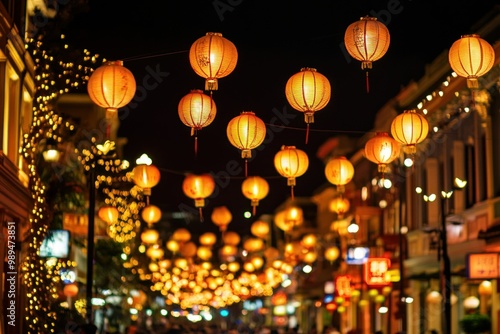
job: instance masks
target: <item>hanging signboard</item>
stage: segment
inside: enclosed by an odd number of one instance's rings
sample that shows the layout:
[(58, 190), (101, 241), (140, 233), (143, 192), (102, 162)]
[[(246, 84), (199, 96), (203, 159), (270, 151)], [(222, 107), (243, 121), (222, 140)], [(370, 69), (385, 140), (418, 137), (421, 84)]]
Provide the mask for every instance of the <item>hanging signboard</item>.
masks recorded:
[(472, 254), (467, 254), (467, 260), (466, 265), (467, 277), (470, 279), (495, 279), (500, 277), (500, 258), (499, 253), (476, 253)]

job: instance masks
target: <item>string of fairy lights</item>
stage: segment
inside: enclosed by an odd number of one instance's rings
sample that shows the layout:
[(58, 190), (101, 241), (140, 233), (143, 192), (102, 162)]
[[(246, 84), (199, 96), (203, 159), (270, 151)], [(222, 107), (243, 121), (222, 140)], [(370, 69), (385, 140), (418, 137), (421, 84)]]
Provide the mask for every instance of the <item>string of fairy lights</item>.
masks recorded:
[[(30, 192), (34, 203), (30, 218), (30, 239), (27, 255), (22, 265), (24, 282), (26, 286), (28, 300), (25, 319), (30, 332), (55, 332), (55, 314), (50, 309), (50, 303), (57, 299), (58, 271), (65, 266), (76, 266), (73, 262), (49, 263), (38, 256), (38, 251), (49, 226), (49, 210), (45, 196), (47, 188), (43, 182), (37, 169), (37, 157), (40, 143), (44, 140), (52, 139), (59, 143), (63, 142), (68, 134), (74, 133), (76, 127), (72, 122), (57, 114), (53, 108), (53, 102), (61, 95), (83, 88), (94, 68), (106, 59), (85, 49), (76, 62), (74, 55), (70, 57), (69, 53), (73, 51), (64, 41), (64, 35), (61, 35), (62, 50), (46, 50), (42, 39), (26, 41), (26, 49), (32, 54), (35, 64), (35, 77), (37, 93), (33, 109), (33, 120), (30, 132), (24, 135), (21, 149), (21, 153), (28, 163)], [(118, 208), (121, 216), (118, 223), (108, 228), (108, 234), (115, 241), (125, 243), (134, 238), (141, 224), (139, 213), (144, 206), (143, 195), (140, 188), (132, 186), (125, 190), (112, 187), (118, 182), (131, 182), (130, 176), (123, 169), (119, 160), (102, 160), (96, 158), (95, 145), (90, 149), (83, 149), (79, 154), (84, 170), (94, 169), (96, 162), (108, 175), (99, 175), (96, 182), (96, 187), (101, 189), (105, 196), (104, 203)], [(442, 87), (447, 87), (457, 76), (452, 72), (440, 87), (425, 97), (415, 108), (427, 114), (425, 105), (434, 99), (443, 96)], [(480, 102), (484, 97), (478, 93), (474, 98)], [(56, 56), (57, 51), (67, 51), (68, 53), (61, 52)], [(433, 128), (434, 133), (440, 128)]]

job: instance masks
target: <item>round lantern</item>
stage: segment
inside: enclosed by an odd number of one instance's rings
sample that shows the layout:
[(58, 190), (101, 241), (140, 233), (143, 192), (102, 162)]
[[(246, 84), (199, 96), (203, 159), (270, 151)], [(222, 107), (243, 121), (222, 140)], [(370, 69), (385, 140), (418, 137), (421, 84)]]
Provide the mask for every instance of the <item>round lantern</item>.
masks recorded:
[(276, 226), (285, 232), (291, 231), (294, 227), (299, 226), (303, 223), (303, 210), (299, 207), (291, 206), (286, 209), (277, 213), (274, 218), (274, 223), (275, 221)]
[[(352, 57), (361, 62), (361, 69), (372, 69), (372, 62), (381, 59), (386, 53), (390, 44), (390, 35), (386, 26), (376, 19), (378, 18), (366, 16), (348, 26), (345, 33), (344, 38), (346, 49)], [(369, 91), (368, 76), (368, 72), (366, 72), (366, 79), (367, 91)]]
[(184, 243), (180, 248), (180, 253), (183, 257), (187, 258), (191, 258), (195, 256), (197, 253), (197, 247), (195, 243), (191, 241)]
[(225, 206), (222, 206), (214, 208), (211, 217), (212, 221), (215, 225), (219, 226), (220, 231), (225, 232), (227, 229), (228, 224), (230, 223), (232, 219), (232, 215), (228, 208)]
[(158, 222), (161, 218), (162, 213), (160, 208), (154, 205), (147, 205), (147, 206), (143, 208), (141, 215), (141, 216), (146, 223), (150, 225), (150, 224), (154, 224)]
[(350, 210), (350, 203), (348, 199), (342, 196), (341, 196), (333, 198), (330, 202), (329, 207), (330, 211), (337, 213), (339, 219), (343, 219), (343, 215)]
[(339, 248), (335, 246), (331, 246), (326, 249), (324, 254), (325, 258), (326, 259), (332, 263), (339, 257), (340, 253)]
[(163, 249), (160, 248), (159, 245), (156, 244), (151, 246), (147, 249), (146, 254), (147, 256), (154, 260), (157, 260), (163, 257), (164, 253)]
[(345, 185), (351, 181), (354, 175), (354, 168), (351, 162), (345, 157), (341, 156), (342, 157), (337, 157), (330, 160), (325, 167), (325, 175), (328, 181), (333, 184), (337, 186), (337, 190), (340, 192), (344, 192), (345, 188)]
[(229, 231), (223, 234), (223, 240), (225, 244), (233, 246), (237, 246), (240, 242), (241, 238), (240, 237), (237, 233), (232, 231)]
[(459, 76), (467, 78), (467, 84), (468, 88), (478, 88), (478, 78), (487, 73), (493, 66), (495, 59), (495, 52), (492, 46), (478, 35), (474, 34), (470, 35), (464, 35), (458, 40), (454, 42), (449, 51), (449, 55), (448, 55), (450, 66)]
[(191, 238), (191, 234), (187, 229), (183, 228), (179, 228), (175, 230), (172, 236), (172, 239), (182, 243), (188, 242)]
[(267, 181), (263, 178), (258, 176), (249, 176), (243, 181), (242, 186), (242, 192), (245, 197), (251, 200), (251, 205), (253, 209), (253, 216), (256, 212), (256, 206), (258, 206), (260, 200), (266, 197), (269, 191), (269, 185)]
[(280, 151), (275, 155), (274, 160), (274, 164), (276, 169), (280, 175), (287, 178), (287, 185), (291, 187), (291, 196), (293, 200), (294, 195), (293, 188), (296, 183), (296, 177), (303, 175), (307, 171), (309, 164), (308, 156), (303, 150), (298, 149), (294, 146), (285, 146), (283, 145)]
[(94, 71), (88, 80), (87, 89), (90, 99), (97, 105), (106, 109), (106, 117), (109, 118), (115, 117), (118, 109), (123, 107), (129, 103), (135, 95), (136, 87), (136, 82), (132, 73), (128, 69), (124, 67), (122, 61), (110, 61), (105, 63)]
[(119, 213), (117, 209), (112, 206), (107, 205), (100, 207), (98, 212), (98, 216), (100, 219), (108, 224), (113, 224), (117, 222), (119, 217)]
[(184, 194), (188, 197), (195, 200), (195, 206), (199, 209), (200, 217), (200, 221), (203, 221), (202, 209), (205, 205), (205, 199), (212, 194), (215, 188), (215, 183), (213, 178), (209, 173), (200, 175), (190, 174), (186, 175), (182, 185)]
[(268, 237), (269, 236), (270, 228), (268, 223), (264, 221), (260, 220), (254, 222), (251, 226), (251, 233), (256, 236), (264, 239)]
[(157, 230), (153, 229), (145, 229), (141, 234), (141, 241), (145, 244), (151, 245), (152, 244), (156, 244), (159, 239), (159, 233)]
[(212, 258), (212, 251), (210, 247), (206, 246), (199, 246), (197, 250), (197, 256), (201, 259), (206, 261)]
[(385, 132), (380, 132), (366, 142), (364, 150), (365, 152), (365, 157), (372, 162), (377, 163), (379, 173), (385, 173), (386, 166), (396, 159), (399, 155), (400, 151), (400, 144), (396, 140), (389, 136), (389, 134)]
[(79, 289), (77, 284), (76, 283), (72, 283), (64, 286), (63, 291), (64, 295), (69, 298), (72, 298), (78, 295)]
[(246, 239), (243, 245), (243, 249), (250, 253), (255, 252), (261, 251), (264, 247), (264, 242), (262, 239), (258, 238), (249, 238), (247, 239)]
[(185, 95), (180, 101), (178, 105), (178, 113), (183, 124), (191, 128), (191, 136), (195, 136), (195, 153), (197, 153), (197, 132), (212, 123), (216, 115), (216, 106), (212, 97), (205, 94), (200, 90), (192, 90), (189, 94)]
[(259, 146), (264, 140), (266, 133), (266, 127), (264, 122), (251, 111), (244, 111), (238, 116), (233, 118), (227, 125), (227, 136), (231, 144), (235, 147), (241, 150), (241, 155), (244, 160), (245, 158), (245, 177), (247, 174), (247, 159), (252, 158), (251, 150)]
[(206, 35), (196, 40), (192, 45), (189, 52), (189, 59), (192, 69), (200, 76), (206, 79), (205, 84), (205, 90), (213, 91), (218, 89), (218, 79), (229, 75), (235, 68), (237, 63), (238, 57), (237, 49), (233, 43), (225, 38), (220, 33), (208, 32)]
[(347, 50), (350, 55), (357, 60), (362, 62), (360, 67), (363, 69), (368, 69), (372, 68), (372, 62), (378, 60), (383, 57), (389, 48), (390, 40), (390, 35), (386, 26), (374, 17), (367, 17), (369, 16), (360, 18), (360, 20), (349, 25), (344, 36), (344, 42)]
[(176, 253), (180, 250), (180, 245), (178, 241), (174, 240), (168, 240), (166, 244), (166, 248), (170, 251), (175, 254)]
[(402, 145), (405, 153), (410, 154), (416, 154), (416, 144), (420, 143), (427, 137), (429, 125), (425, 117), (419, 114), (418, 115), (414, 109), (410, 110), (406, 110), (401, 114), (395, 117), (391, 124), (391, 133), (394, 139)]
[(135, 167), (132, 172), (132, 177), (135, 184), (143, 189), (144, 195), (149, 196), (151, 195), (151, 189), (159, 183), (161, 177), (160, 172), (157, 167), (153, 165), (142, 164)]
[(306, 140), (306, 144), (308, 140), (309, 124), (314, 122), (314, 113), (324, 108), (329, 102), (331, 94), (331, 87), (328, 79), (313, 68), (302, 68), (301, 71), (293, 75), (287, 82), (285, 89), (286, 97), (290, 105), (296, 110), (304, 113), (305, 121), (307, 125)]
[(215, 234), (210, 232), (205, 232), (199, 237), (199, 241), (201, 245), (207, 246), (209, 247), (215, 244), (217, 239)]

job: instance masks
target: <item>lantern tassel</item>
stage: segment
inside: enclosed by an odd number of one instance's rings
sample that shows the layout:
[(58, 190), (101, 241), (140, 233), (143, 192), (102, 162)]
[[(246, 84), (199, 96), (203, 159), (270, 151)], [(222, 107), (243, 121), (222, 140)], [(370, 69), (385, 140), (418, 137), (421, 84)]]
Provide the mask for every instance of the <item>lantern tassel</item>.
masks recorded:
[(249, 176), (248, 175), (248, 159), (245, 159), (245, 177)]
[(202, 210), (202, 207), (199, 207), (199, 210), (200, 222), (202, 222), (203, 224), (204, 220), (203, 214)]
[(305, 144), (308, 144), (308, 139), (309, 135), (310, 125), (311, 124), (307, 123), (306, 128), (306, 135)]
[(198, 138), (196, 133), (194, 140), (194, 150), (195, 158), (197, 157), (198, 145)]
[(370, 90), (369, 83), (369, 74), (367, 70), (366, 72), (366, 90), (368, 94)]
[(256, 206), (254, 206), (256, 205), (252, 206), (252, 215), (255, 216), (256, 214)]
[(291, 200), (294, 200), (294, 189), (293, 185), (289, 188), (291, 188)]

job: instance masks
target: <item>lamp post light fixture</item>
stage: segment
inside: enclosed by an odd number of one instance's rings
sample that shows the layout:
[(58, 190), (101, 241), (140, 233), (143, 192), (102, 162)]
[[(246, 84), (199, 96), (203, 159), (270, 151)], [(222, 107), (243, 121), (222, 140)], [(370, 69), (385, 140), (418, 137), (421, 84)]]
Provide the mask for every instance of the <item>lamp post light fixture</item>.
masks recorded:
[[(454, 189), (458, 190), (462, 189), (467, 185), (467, 181), (456, 178), (454, 180), (454, 186), (452, 190), (448, 191), (441, 191), (441, 199), (440, 203), (441, 209), (440, 215), (441, 223), (440, 235), (441, 243), (441, 253), (437, 256), (441, 255), (443, 261), (442, 278), (442, 284), (441, 291), (443, 296), (444, 310), (444, 320), (442, 325), (443, 333), (447, 333), (451, 332), (451, 296), (452, 292), (451, 281), (451, 262), (448, 251), (446, 219), (447, 212), (444, 210), (448, 200), (452, 197)], [(434, 193), (428, 196), (424, 196), (424, 201), (432, 202), (435, 198)]]

